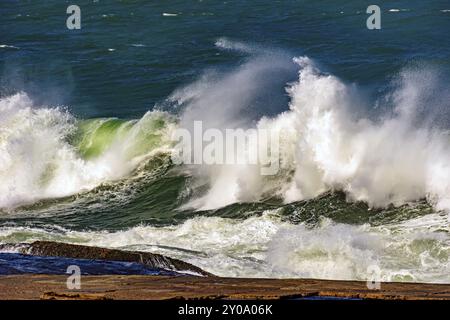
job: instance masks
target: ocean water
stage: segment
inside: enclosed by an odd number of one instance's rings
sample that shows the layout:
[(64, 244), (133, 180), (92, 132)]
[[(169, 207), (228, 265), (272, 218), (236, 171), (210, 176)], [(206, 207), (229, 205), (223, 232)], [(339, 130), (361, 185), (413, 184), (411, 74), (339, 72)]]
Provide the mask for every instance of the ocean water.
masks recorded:
[(122, 275), (128, 275), (132, 274), (139, 275), (166, 275), (175, 276), (180, 274), (146, 266), (138, 263), (128, 262), (112, 261), (85, 259), (76, 259), (56, 257), (47, 257), (24, 255), (16, 253), (0, 253), (0, 274), (4, 275), (21, 274), (71, 274), (66, 272), (70, 266), (78, 266), (82, 275), (109, 275), (113, 274)]
[[(450, 194), (450, 3), (446, 1), (380, 1), (382, 30), (366, 29), (367, 5), (376, 4), (363, 1), (116, 1), (78, 1), (82, 18), (80, 31), (65, 28), (67, 1), (4, 1), (0, 4), (0, 243), (15, 243), (49, 240), (159, 253), (186, 261), (221, 276), (252, 277), (347, 279), (367, 280), (375, 267), (385, 281), (450, 282), (450, 237), (449, 232)], [(171, 160), (173, 131), (198, 120), (213, 128), (264, 128), (281, 134), (280, 149), (284, 167), (276, 176), (263, 177), (253, 165), (174, 165)]]

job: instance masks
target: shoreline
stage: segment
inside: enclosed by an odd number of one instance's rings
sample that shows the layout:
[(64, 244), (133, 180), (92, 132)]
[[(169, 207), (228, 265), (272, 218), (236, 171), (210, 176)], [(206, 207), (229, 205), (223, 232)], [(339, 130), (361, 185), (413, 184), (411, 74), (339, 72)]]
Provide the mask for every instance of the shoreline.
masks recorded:
[(310, 279), (264, 279), (182, 276), (113, 275), (95, 276), (81, 276), (81, 290), (69, 290), (66, 286), (67, 275), (10, 275), (0, 276), (0, 300), (167, 300), (172, 299), (195, 300), (210, 300), (223, 299), (244, 300), (248, 299), (254, 300), (326, 298), (353, 299), (402, 300), (450, 300), (450, 284), (394, 283), (381, 283), (380, 290), (369, 290), (365, 282), (357, 281), (320, 280)]
[[(307, 279), (241, 278), (219, 277), (186, 262), (161, 255), (147, 252), (128, 251), (55, 242), (39, 241), (33, 243), (11, 244), (2, 244), (0, 249), (6, 251), (14, 249), (23, 256), (13, 256), (13, 260), (3, 260), (15, 267), (12, 272), (0, 275), (0, 300), (46, 300), (60, 299), (93, 300), (135, 300), (200, 299), (262, 299), (298, 299), (319, 298), (401, 300), (450, 300), (450, 284), (415, 283), (407, 282), (382, 282), (379, 289), (368, 289), (366, 281), (354, 281)], [(67, 289), (67, 280), (70, 274), (66, 274), (67, 264), (82, 262), (90, 267), (97, 266), (93, 273), (82, 273), (80, 277), (81, 289)], [(33, 257), (37, 259), (44, 258), (47, 269), (31, 273), (25, 269), (18, 269), (18, 263), (33, 264)], [(138, 264), (155, 272), (150, 274), (133, 273), (131, 266)], [(117, 273), (111, 267), (112, 262), (126, 263), (126, 273)], [(55, 270), (58, 272), (48, 272), (44, 270)]]

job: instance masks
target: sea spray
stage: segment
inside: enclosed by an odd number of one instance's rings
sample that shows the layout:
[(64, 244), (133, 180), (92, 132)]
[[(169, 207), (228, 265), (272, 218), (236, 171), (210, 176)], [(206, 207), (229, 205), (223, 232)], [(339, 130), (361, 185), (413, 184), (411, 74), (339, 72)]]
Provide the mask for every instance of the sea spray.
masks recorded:
[[(178, 119), (163, 112), (155, 111), (146, 113), (140, 120), (127, 121), (115, 119), (78, 120), (62, 109), (34, 106), (28, 95), (21, 93), (1, 99), (2, 123), (0, 144), (2, 160), (0, 174), (2, 178), (0, 204), (3, 208), (32, 203), (39, 199), (61, 197), (93, 189), (105, 182), (125, 178), (156, 149), (173, 153), (171, 135), (176, 127), (190, 130), (190, 122), (199, 118), (207, 129), (252, 128), (276, 133), (280, 138), (278, 154), (282, 169), (272, 177), (261, 176), (261, 165), (223, 164), (181, 165), (192, 178), (192, 186), (206, 186), (193, 192), (183, 208), (211, 210), (235, 203), (258, 201), (270, 195), (279, 197), (286, 203), (313, 198), (329, 190), (345, 191), (349, 201), (363, 201), (374, 207), (397, 206), (424, 198), (439, 210), (450, 209), (450, 143), (444, 126), (433, 126), (434, 121), (418, 121), (428, 103), (441, 101), (434, 87), (433, 74), (426, 70), (406, 70), (400, 75), (397, 85), (389, 95), (395, 106), (392, 112), (377, 119), (355, 117), (351, 110), (358, 109), (359, 99), (354, 97), (354, 89), (334, 76), (321, 72), (308, 57), (294, 58), (299, 68), (299, 80), (286, 87), (290, 97), (289, 110), (273, 117), (261, 117), (252, 122), (240, 117), (240, 111), (258, 92), (258, 82), (245, 86), (262, 73), (272, 70), (275, 66), (265, 67), (264, 60), (257, 57), (255, 62), (250, 62), (207, 85), (196, 84), (171, 96), (172, 102), (178, 94), (177, 101), (185, 106)], [(227, 96), (232, 93), (234, 97), (230, 102)], [(246, 146), (248, 153), (255, 146)], [(421, 79), (428, 80), (423, 86)]]
[[(253, 201), (264, 198), (265, 193), (277, 194), (287, 203), (316, 197), (329, 190), (340, 190), (346, 193), (350, 201), (364, 201), (374, 207), (385, 207), (392, 204), (397, 206), (425, 198), (439, 210), (448, 209), (450, 193), (450, 143), (447, 135), (442, 129), (424, 121), (418, 125), (416, 115), (431, 101), (427, 93), (433, 88), (421, 88), (421, 77), (429, 78), (427, 70), (405, 71), (400, 79), (400, 85), (391, 93), (395, 105), (392, 113), (382, 116), (380, 120), (353, 116), (352, 110), (358, 110), (359, 97), (354, 96), (352, 87), (331, 75), (321, 72), (308, 57), (294, 58), (300, 68), (298, 81), (286, 87), (291, 99), (288, 111), (272, 118), (261, 118), (254, 127), (280, 131), (285, 140), (280, 143), (280, 156), (286, 170), (269, 180), (261, 176), (258, 170), (248, 166), (201, 166), (193, 169), (192, 174), (209, 186), (209, 191), (190, 201), (191, 206), (198, 209), (214, 209), (237, 202)], [(216, 109), (214, 103), (204, 117), (197, 113), (203, 108), (196, 99), (187, 106), (182, 119), (196, 119), (203, 117), (207, 123)], [(228, 123), (234, 128), (236, 122), (229, 113), (225, 118), (220, 117), (222, 128)], [(208, 88), (206, 95), (210, 95), (216, 88)], [(196, 93), (201, 98), (203, 93)]]
[(149, 112), (141, 120), (128, 122), (114, 119), (93, 120), (89, 122), (80, 122), (63, 109), (35, 106), (30, 98), (24, 93), (20, 93), (0, 99), (0, 177), (2, 182), (0, 186), (0, 208), (10, 208), (32, 203), (41, 199), (62, 197), (90, 190), (104, 182), (113, 181), (127, 176), (148, 156), (153, 152), (170, 147), (169, 136), (171, 117), (159, 112)]

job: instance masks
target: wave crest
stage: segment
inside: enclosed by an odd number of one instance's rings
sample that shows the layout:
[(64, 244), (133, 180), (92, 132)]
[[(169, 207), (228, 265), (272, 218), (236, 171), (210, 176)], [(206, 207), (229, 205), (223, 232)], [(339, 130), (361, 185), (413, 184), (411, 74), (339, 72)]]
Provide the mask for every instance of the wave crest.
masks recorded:
[(138, 121), (125, 121), (113, 119), (98, 119), (86, 121), (78, 121), (62, 108), (37, 107), (24, 92), (0, 99), (0, 181), (0, 208), (10, 209), (22, 205), (32, 203), (40, 199), (64, 197), (94, 188), (104, 182), (121, 178), (129, 174), (145, 159), (154, 152), (169, 147), (169, 133), (172, 119), (162, 112), (150, 112)]

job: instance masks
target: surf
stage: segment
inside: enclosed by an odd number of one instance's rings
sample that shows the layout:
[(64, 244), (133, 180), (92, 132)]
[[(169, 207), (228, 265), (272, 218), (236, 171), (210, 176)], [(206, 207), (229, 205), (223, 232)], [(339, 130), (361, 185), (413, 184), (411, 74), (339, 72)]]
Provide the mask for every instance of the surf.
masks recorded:
[[(359, 85), (348, 83), (325, 70), (309, 57), (288, 58), (276, 54), (243, 49), (250, 57), (237, 67), (217, 74), (201, 76), (197, 81), (174, 91), (164, 102), (138, 119), (129, 120), (112, 118), (78, 119), (65, 108), (38, 105), (24, 92), (0, 99), (0, 207), (7, 208), (1, 218), (6, 222), (0, 229), (0, 242), (10, 244), (9, 252), (17, 252), (19, 245), (40, 239), (131, 250), (151, 251), (186, 261), (220, 276), (341, 279), (366, 280), (368, 267), (380, 266), (384, 281), (447, 282), (449, 256), (448, 216), (450, 189), (450, 144), (445, 113), (448, 91), (433, 70), (428, 68), (406, 68), (393, 78), (385, 96), (379, 96), (373, 105), (361, 92)], [(258, 165), (233, 164), (221, 165), (175, 165), (171, 160), (174, 143), (171, 136), (177, 128), (193, 129), (188, 124), (201, 120), (206, 128), (261, 128), (279, 133), (281, 170), (274, 176), (262, 176)], [(289, 101), (276, 115), (253, 107), (272, 84), (264, 76), (294, 68), (297, 78), (283, 86)], [(225, 50), (242, 50), (241, 46), (223, 45)], [(368, 112), (376, 106), (381, 110), (374, 115)], [(15, 210), (27, 216), (14, 215)]]
[[(262, 129), (280, 135), (279, 150), (281, 170), (273, 176), (262, 176), (259, 165), (231, 164), (206, 165), (169, 164), (172, 174), (179, 174), (189, 182), (183, 190), (179, 190), (180, 210), (215, 210), (234, 204), (259, 202), (274, 197), (286, 204), (315, 198), (327, 192), (342, 191), (350, 202), (364, 202), (373, 208), (384, 208), (391, 205), (398, 206), (424, 199), (438, 211), (450, 209), (450, 146), (447, 123), (437, 123), (446, 117), (435, 110), (445, 110), (449, 90), (444, 90), (433, 70), (425, 68), (406, 69), (396, 76), (387, 95), (378, 98), (375, 104), (387, 104), (379, 109), (390, 110), (373, 117), (364, 110), (371, 102), (363, 101), (357, 85), (346, 83), (337, 77), (321, 70), (313, 60), (307, 57), (299, 57), (289, 60), (285, 54), (219, 39), (217, 46), (222, 50), (240, 50), (251, 56), (238, 67), (213, 76), (206, 74), (193, 83), (175, 90), (165, 101), (166, 112), (158, 105), (139, 119), (125, 120), (112, 118), (92, 119), (77, 119), (64, 108), (35, 105), (31, 98), (23, 92), (0, 99), (0, 141), (0, 207), (6, 209), (32, 204), (40, 200), (65, 197), (88, 192), (104, 184), (111, 184), (131, 178), (153, 157), (159, 154), (172, 155), (174, 150), (173, 131), (180, 128), (191, 130), (193, 121), (201, 121), (205, 128), (229, 128)], [(285, 91), (290, 101), (283, 111), (273, 115), (264, 115), (269, 110), (256, 110), (253, 105), (273, 82), (264, 75), (288, 72), (293, 66), (297, 71), (297, 80), (286, 84)]]
[[(276, 195), (286, 203), (314, 198), (328, 191), (344, 191), (351, 202), (363, 201), (375, 208), (398, 206), (424, 198), (438, 210), (448, 210), (450, 206), (450, 146), (447, 123), (442, 123), (441, 119), (446, 119), (445, 106), (448, 102), (448, 89), (443, 88), (433, 70), (426, 68), (407, 68), (396, 76), (387, 95), (376, 100), (375, 105), (386, 104), (378, 109), (391, 110), (373, 117), (363, 110), (369, 102), (360, 105), (362, 97), (356, 85), (348, 84), (331, 74), (321, 71), (309, 57), (299, 57), (294, 59), (299, 71), (298, 81), (285, 86), (290, 99), (288, 110), (271, 117), (264, 116), (246, 122), (238, 112), (246, 108), (248, 97), (240, 99), (237, 93), (248, 85), (247, 72), (260, 73), (263, 67), (250, 62), (234, 73), (225, 75), (215, 83), (221, 86), (231, 78), (235, 80), (232, 87), (227, 89), (233, 97), (233, 105), (228, 108), (224, 108), (228, 101), (221, 102), (221, 91), (210, 84), (206, 87), (200, 83), (182, 90), (184, 95), (194, 97), (185, 101), (184, 111), (181, 115), (181, 124), (202, 121), (203, 125), (224, 128), (239, 126), (276, 131), (281, 138), (279, 152), (284, 170), (269, 178), (261, 176), (257, 165), (201, 165), (191, 168), (193, 180), (208, 187), (207, 191), (194, 196), (186, 206), (200, 210), (212, 210), (234, 203), (260, 201), (269, 195)], [(224, 111), (228, 113), (223, 117), (214, 117)]]
[(78, 120), (63, 108), (43, 106), (36, 106), (27, 94), (22, 92), (0, 99), (0, 178), (2, 182), (0, 186), (0, 208), (10, 209), (15, 207), (33, 203), (41, 199), (52, 198), (60, 198), (90, 190), (108, 181), (114, 181), (129, 175), (146, 159), (168, 147), (170, 143), (168, 136), (172, 122), (170, 115), (160, 112), (149, 112), (140, 119), (128, 121), (115, 119)]

